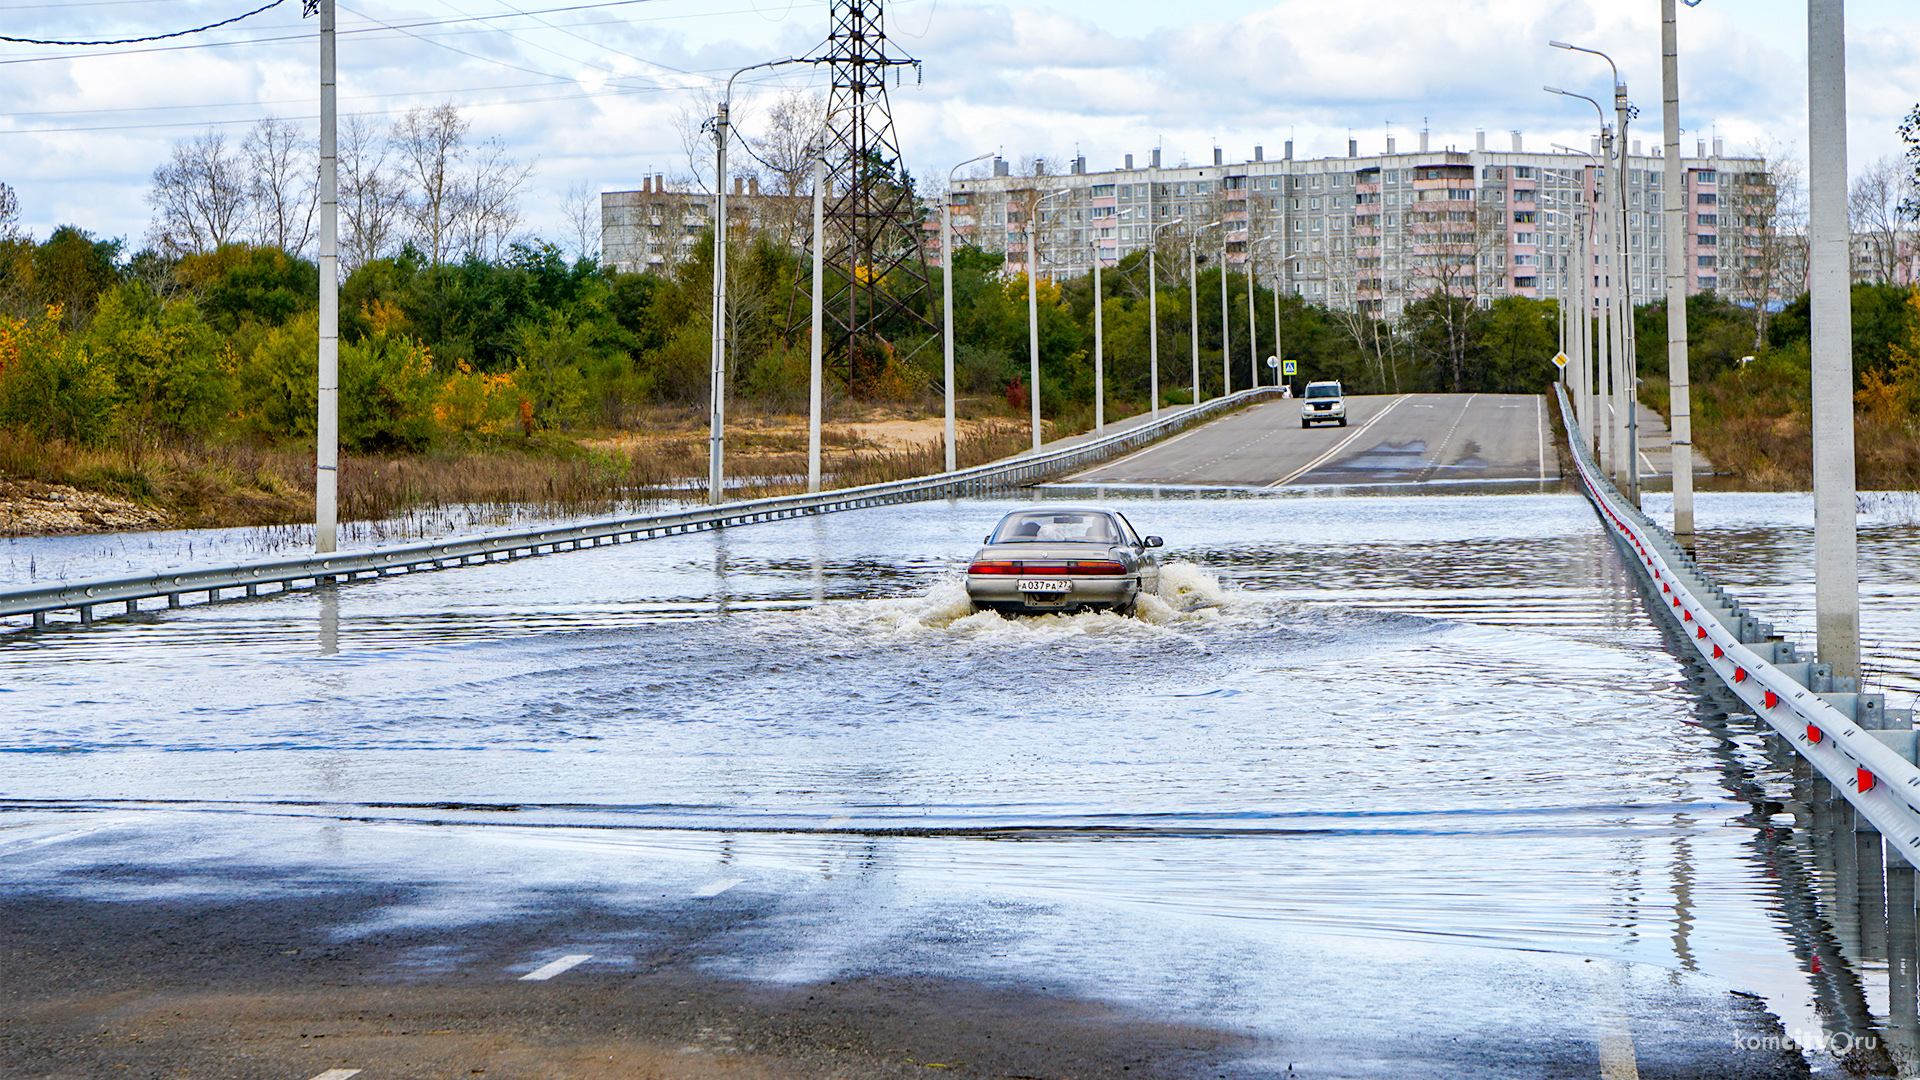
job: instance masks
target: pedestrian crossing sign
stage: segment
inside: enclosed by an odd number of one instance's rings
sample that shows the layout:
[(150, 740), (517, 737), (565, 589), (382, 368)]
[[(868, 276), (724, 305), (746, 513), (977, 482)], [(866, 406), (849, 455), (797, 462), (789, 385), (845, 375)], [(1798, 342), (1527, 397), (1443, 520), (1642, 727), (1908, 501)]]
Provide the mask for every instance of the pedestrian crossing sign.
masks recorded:
[(1292, 376), (1297, 375), (1297, 361), (1293, 360), (1287, 360), (1283, 362), (1283, 374), (1287, 376)]
[(1558, 369), (1564, 369), (1570, 361), (1565, 352), (1559, 352), (1552, 358), (1552, 362)]

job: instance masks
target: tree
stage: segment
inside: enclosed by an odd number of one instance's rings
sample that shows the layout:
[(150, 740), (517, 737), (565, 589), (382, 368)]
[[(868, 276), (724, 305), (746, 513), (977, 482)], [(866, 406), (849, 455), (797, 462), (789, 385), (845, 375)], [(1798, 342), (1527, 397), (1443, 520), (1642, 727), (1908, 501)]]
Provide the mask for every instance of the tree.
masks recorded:
[(765, 227), (774, 232), (776, 242), (790, 247), (810, 225), (810, 207), (805, 200), (812, 187), (813, 149), (825, 129), (827, 103), (824, 95), (809, 95), (797, 90), (782, 96), (770, 111), (763, 135), (748, 139), (755, 156), (768, 167), (770, 194), (777, 196), (760, 214)]
[(0, 182), (0, 241), (12, 239), (17, 231), (19, 212), (17, 196), (13, 189), (4, 182)]
[(1914, 177), (1899, 160), (1889, 156), (1879, 159), (1867, 166), (1855, 180), (1850, 190), (1849, 207), (1853, 241), (1858, 256), (1856, 265), (1864, 265), (1866, 280), (1892, 284), (1899, 279), (1903, 252), (1909, 255), (1914, 239), (1911, 219), (1901, 208), (1914, 200)]
[(519, 193), (533, 172), (532, 164), (522, 164), (508, 154), (502, 141), (494, 139), (483, 144), (475, 158), (471, 174), (458, 179), (455, 186), (454, 222), (459, 252), (464, 256), (498, 260), (503, 257), (509, 246), (522, 239), (514, 233), (522, 221), (518, 203)]
[(453, 249), (462, 200), (459, 167), (466, 155), (466, 138), (470, 125), (451, 102), (429, 109), (415, 107), (394, 124), (389, 140), (410, 189), (403, 209), (413, 229), (414, 242), (434, 265), (448, 261)]
[(1719, 221), (1719, 288), (1752, 314), (1754, 329), (1753, 347), (1756, 352), (1766, 344), (1772, 303), (1805, 288), (1807, 268), (1804, 191), (1800, 164), (1793, 159), (1756, 147), (1752, 155), (1762, 159), (1763, 171), (1721, 177)]
[(578, 258), (598, 261), (601, 251), (602, 224), (599, 196), (587, 182), (577, 181), (569, 185), (565, 198), (566, 223), (576, 243), (576, 250)]
[(1901, 203), (1900, 210), (1910, 222), (1920, 220), (1920, 105), (1916, 105), (1899, 126), (1898, 132), (1907, 146), (1905, 154), (1908, 168), (1907, 181), (1907, 193)]
[(158, 212), (150, 234), (154, 246), (171, 255), (208, 253), (237, 238), (246, 221), (249, 183), (244, 162), (227, 148), (224, 135), (213, 132), (174, 146), (169, 162), (155, 169), (147, 202)]
[(120, 240), (102, 241), (76, 226), (66, 225), (56, 229), (49, 239), (34, 251), (32, 276), (38, 285), (43, 304), (63, 310), (69, 329), (78, 330), (91, 316), (97, 297), (117, 283), (121, 277), (118, 262), (122, 245)]
[(388, 145), (380, 132), (361, 116), (351, 116), (341, 128), (337, 160), (341, 233), (339, 247), (343, 270), (349, 272), (389, 254), (408, 201), (403, 179), (387, 169)]
[(316, 149), (293, 122), (265, 117), (247, 134), (241, 149), (247, 172), (247, 194), (252, 208), (254, 242), (298, 256), (304, 254), (313, 237), (318, 190)]

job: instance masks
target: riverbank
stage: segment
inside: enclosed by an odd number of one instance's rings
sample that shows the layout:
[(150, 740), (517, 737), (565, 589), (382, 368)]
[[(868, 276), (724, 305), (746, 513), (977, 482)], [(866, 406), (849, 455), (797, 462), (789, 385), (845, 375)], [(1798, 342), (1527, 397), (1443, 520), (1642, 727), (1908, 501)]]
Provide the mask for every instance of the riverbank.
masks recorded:
[[(504, 507), (556, 517), (622, 513), (705, 492), (708, 438), (703, 415), (683, 411), (654, 418), (640, 430), (447, 440), (422, 455), (341, 455), (339, 512), (342, 522), (377, 521), (458, 507)], [(0, 432), (0, 536), (80, 534), (165, 529), (289, 525), (314, 520), (312, 449), (232, 443), (82, 447)], [(944, 468), (943, 418), (883, 407), (840, 419), (823, 427), (823, 468), (832, 486), (856, 486), (937, 472)], [(732, 495), (752, 497), (802, 491), (808, 471), (806, 417), (747, 413), (728, 425), (727, 470)], [(1030, 437), (1024, 422), (988, 414), (957, 420), (957, 455), (963, 467), (1003, 458), (1026, 448)]]

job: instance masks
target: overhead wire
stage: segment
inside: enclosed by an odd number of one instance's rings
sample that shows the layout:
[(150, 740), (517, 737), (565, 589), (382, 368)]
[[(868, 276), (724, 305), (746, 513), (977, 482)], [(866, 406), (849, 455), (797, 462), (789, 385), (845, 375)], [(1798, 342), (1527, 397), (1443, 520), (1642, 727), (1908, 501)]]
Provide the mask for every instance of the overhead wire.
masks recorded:
[(264, 5), (242, 14), (214, 23), (189, 29), (147, 36), (109, 40), (50, 40), (0, 35), (0, 41), (51, 46), (89, 47), (131, 44), (177, 38), (205, 32), (238, 22), (278, 6), (286, 0), (270, 0)]

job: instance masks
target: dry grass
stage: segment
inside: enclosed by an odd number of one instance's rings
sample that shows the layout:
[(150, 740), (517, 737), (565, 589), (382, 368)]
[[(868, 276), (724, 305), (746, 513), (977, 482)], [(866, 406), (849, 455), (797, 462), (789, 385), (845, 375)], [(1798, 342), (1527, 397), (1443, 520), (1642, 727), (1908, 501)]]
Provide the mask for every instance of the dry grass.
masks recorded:
[[(606, 516), (641, 512), (662, 502), (703, 495), (707, 472), (706, 438), (689, 432), (644, 440), (615, 452), (590, 450), (564, 439), (514, 440), (448, 445), (419, 456), (341, 455), (339, 516), (342, 522), (386, 522), (371, 535), (405, 534), (427, 518), (461, 509), (469, 518)], [(17, 432), (0, 432), (0, 475), (113, 495), (162, 511), (168, 527), (267, 526), (309, 522), (313, 518), (314, 462), (311, 450), (240, 443), (135, 443), (96, 448), (38, 440)], [(805, 432), (743, 428), (729, 432), (731, 498), (748, 498), (804, 491), (807, 466)], [(940, 442), (890, 449), (866, 441), (848, 427), (823, 430), (827, 487), (848, 487), (931, 474), (945, 468)], [(958, 439), (957, 454), (963, 468), (998, 460), (1028, 447), (1026, 425), (988, 421)]]

